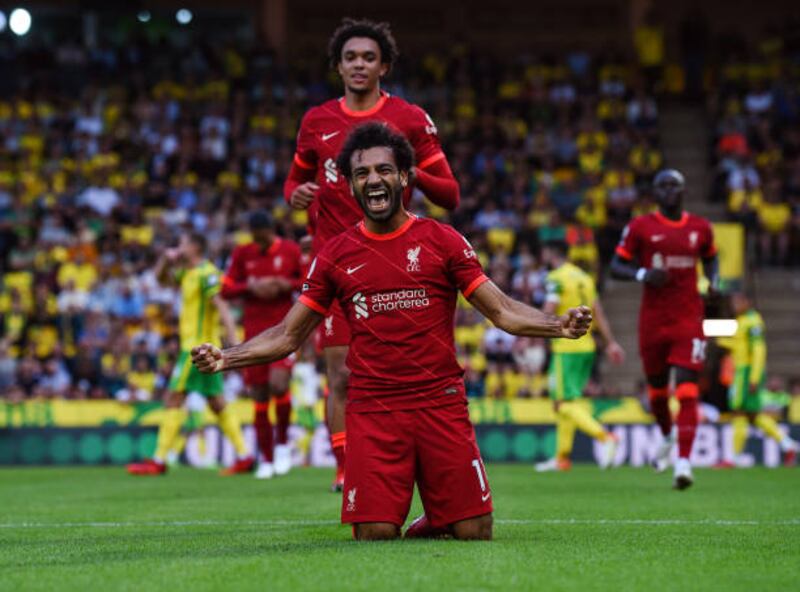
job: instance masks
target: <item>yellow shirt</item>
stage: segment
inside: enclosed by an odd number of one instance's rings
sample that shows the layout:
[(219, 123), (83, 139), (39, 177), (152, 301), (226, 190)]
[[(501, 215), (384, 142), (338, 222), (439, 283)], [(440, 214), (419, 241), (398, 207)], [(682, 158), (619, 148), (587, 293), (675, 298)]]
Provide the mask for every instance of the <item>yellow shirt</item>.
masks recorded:
[[(585, 272), (574, 264), (567, 262), (548, 274), (546, 301), (556, 303), (555, 315), (561, 315), (571, 308), (581, 305), (593, 306), (597, 298), (595, 284), (591, 277)], [(554, 353), (582, 353), (595, 351), (596, 345), (591, 333), (587, 334), (577, 340), (565, 339), (554, 339), (551, 343), (551, 348)]]
[(181, 296), (181, 310), (179, 318), (179, 330), (181, 349), (187, 351), (200, 343), (209, 342), (219, 345), (221, 343), (219, 315), (218, 311), (212, 300), (220, 292), (220, 270), (207, 260), (193, 268), (178, 272), (177, 277), (180, 282)]
[(773, 233), (779, 233), (786, 229), (791, 219), (791, 211), (789, 205), (785, 203), (777, 203), (763, 202), (758, 209), (758, 217), (761, 224), (766, 231)]
[(718, 341), (720, 346), (730, 350), (732, 355), (734, 364), (737, 368), (750, 367), (750, 382), (758, 385), (764, 372), (767, 352), (764, 334), (765, 325), (762, 317), (756, 310), (752, 309), (737, 317), (737, 331), (732, 337), (720, 338)]
[(72, 280), (76, 289), (80, 291), (89, 292), (92, 288), (97, 279), (97, 271), (93, 265), (89, 263), (84, 263), (79, 265), (72, 262), (67, 262), (60, 267), (57, 276), (57, 280), (60, 287), (64, 287), (68, 281)]

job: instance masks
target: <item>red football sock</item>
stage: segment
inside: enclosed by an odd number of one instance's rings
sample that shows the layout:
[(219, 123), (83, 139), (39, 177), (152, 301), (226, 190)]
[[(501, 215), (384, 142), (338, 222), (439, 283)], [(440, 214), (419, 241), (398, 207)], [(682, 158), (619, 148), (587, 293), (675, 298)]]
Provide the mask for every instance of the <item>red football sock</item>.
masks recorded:
[(266, 462), (273, 462), (273, 429), (269, 417), (269, 402), (254, 402), (254, 424), (256, 435), (257, 448)]
[(668, 388), (664, 387), (658, 388), (652, 387), (648, 387), (648, 391), (651, 409), (651, 411), (655, 418), (661, 430), (662, 434), (665, 438), (670, 435), (672, 428), (672, 418), (669, 406)]
[(345, 462), (346, 432), (339, 432), (331, 434), (331, 444), (333, 453), (336, 459), (337, 467), (337, 475), (341, 474), (344, 470)]
[(288, 441), (288, 432), (292, 408), (291, 394), (287, 393), (282, 396), (275, 399), (276, 419), (277, 434), (276, 435), (276, 443), (280, 445), (285, 445)]
[(698, 386), (694, 383), (682, 383), (676, 387), (676, 395), (680, 402), (680, 407), (677, 419), (679, 456), (681, 458), (689, 458), (695, 437), (699, 418), (698, 411)]

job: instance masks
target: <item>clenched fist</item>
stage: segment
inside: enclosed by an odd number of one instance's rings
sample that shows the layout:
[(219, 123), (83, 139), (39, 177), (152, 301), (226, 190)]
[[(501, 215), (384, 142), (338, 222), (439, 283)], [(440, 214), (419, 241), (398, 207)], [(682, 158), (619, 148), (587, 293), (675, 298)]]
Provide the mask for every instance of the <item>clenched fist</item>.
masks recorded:
[(565, 314), (560, 317), (562, 336), (571, 339), (576, 339), (581, 337), (587, 333), (592, 323), (592, 312), (590, 308), (582, 305), (576, 308), (570, 308)]
[(192, 363), (200, 372), (209, 374), (219, 372), (223, 370), (225, 365), (225, 361), (223, 353), (221, 349), (209, 343), (205, 343), (195, 347), (191, 351)]

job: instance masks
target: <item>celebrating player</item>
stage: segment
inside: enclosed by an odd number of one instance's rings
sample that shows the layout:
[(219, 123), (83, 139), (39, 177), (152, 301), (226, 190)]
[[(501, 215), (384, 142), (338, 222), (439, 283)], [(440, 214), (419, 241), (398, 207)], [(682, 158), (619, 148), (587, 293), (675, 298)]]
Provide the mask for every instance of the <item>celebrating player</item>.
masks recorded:
[[(285, 198), (295, 209), (310, 209), (314, 236), (314, 254), (318, 253), (326, 242), (358, 223), (362, 214), (336, 164), (337, 156), (350, 130), (358, 124), (371, 120), (385, 121), (407, 137), (414, 149), (417, 164), (407, 183), (414, 184), (434, 203), (447, 209), (454, 209), (459, 203), (459, 186), (453, 176), (439, 142), (435, 125), (424, 110), (381, 90), (380, 80), (389, 73), (397, 55), (397, 47), (388, 25), (365, 20), (344, 19), (329, 41), (329, 58), (332, 67), (336, 68), (344, 84), (344, 96), (310, 109), (301, 122), (294, 161), (284, 187)], [(332, 490), (341, 491), (346, 439), (344, 421), (347, 375), (345, 361), (351, 337), (341, 309), (335, 302), (328, 314), (319, 340), (324, 353), (330, 395), (328, 399), (328, 424), (338, 469)], [(411, 195), (407, 188), (405, 198)]]
[(749, 297), (742, 292), (732, 294), (731, 301), (733, 311), (737, 316), (737, 329), (734, 337), (718, 339), (720, 345), (731, 350), (735, 368), (734, 380), (729, 389), (729, 407), (734, 416), (732, 421), (733, 431), (734, 464), (741, 465), (741, 455), (744, 450), (748, 435), (749, 424), (754, 424), (765, 434), (778, 442), (784, 455), (784, 463), (788, 466), (795, 464), (799, 444), (782, 433), (774, 419), (761, 411), (761, 395), (764, 388), (767, 352), (764, 331), (764, 322), (760, 314), (755, 310)]
[[(553, 340), (551, 346), (551, 359), (549, 371), (549, 394), (554, 403), (557, 416), (556, 431), (557, 436), (556, 457), (536, 465), (536, 471), (568, 470), (571, 466), (570, 457), (576, 427), (603, 444), (600, 464), (601, 468), (608, 468), (613, 462), (618, 444), (618, 438), (606, 430), (579, 402), (590, 376), (595, 359), (596, 340), (588, 334), (577, 340)], [(624, 359), (624, 351), (614, 338), (608, 321), (596, 292), (595, 284), (591, 276), (567, 260), (567, 243), (562, 240), (553, 240), (544, 244), (542, 251), (543, 262), (551, 269), (547, 277), (547, 294), (543, 312), (562, 315), (570, 308), (584, 303), (592, 307), (595, 324), (606, 345), (606, 354), (613, 363), (621, 363)]]
[(704, 304), (697, 287), (697, 261), (702, 260), (705, 275), (715, 287), (717, 280), (717, 260), (711, 225), (707, 220), (684, 211), (682, 205), (685, 192), (685, 182), (682, 174), (673, 168), (658, 172), (654, 180), (654, 195), (659, 208), (657, 212), (637, 217), (625, 229), (611, 265), (611, 275), (617, 279), (638, 281), (645, 285), (639, 320), (639, 339), (640, 353), (647, 381), (651, 409), (665, 439), (657, 454), (656, 469), (665, 471), (674, 441), (668, 389), (670, 368), (675, 367), (675, 395), (681, 404), (677, 418), (678, 459), (674, 471), (674, 487), (679, 490), (689, 487), (693, 481), (690, 457), (698, 421), (698, 373), (702, 368), (705, 358), (706, 343), (702, 328)]
[[(244, 300), (243, 320), (246, 340), (279, 322), (292, 306), (292, 292), (300, 288), (301, 278), (300, 249), (295, 242), (276, 236), (270, 214), (259, 209), (251, 214), (249, 222), (253, 242), (236, 247), (232, 254), (228, 270), (222, 280), (222, 295), (226, 298), (240, 298)], [(254, 423), (259, 453), (259, 463), (255, 476), (261, 480), (288, 473), (291, 466), (290, 450), (287, 441), (288, 430), (292, 407), (289, 389), (293, 358), (289, 357), (271, 364), (251, 367), (244, 369), (244, 379), (254, 400)], [(273, 429), (268, 414), (270, 397), (276, 401), (277, 443), (273, 448)]]
[(221, 376), (205, 376), (192, 366), (189, 349), (199, 340), (220, 344), (219, 325), (222, 320), (228, 342), (235, 343), (236, 335), (235, 325), (227, 304), (220, 294), (220, 272), (213, 264), (205, 259), (206, 239), (201, 233), (183, 234), (178, 248), (167, 250), (156, 263), (155, 274), (161, 283), (178, 282), (181, 290), (181, 306), (179, 322), (181, 351), (170, 380), (163, 418), (158, 434), (157, 446), (154, 457), (143, 462), (127, 465), (128, 472), (135, 475), (157, 475), (166, 473), (166, 458), (180, 432), (185, 416), (183, 405), (188, 393), (197, 392), (206, 397), (210, 408), (217, 414), (220, 427), (233, 445), (237, 456), (236, 462), (222, 473), (227, 475), (248, 472), (253, 468), (253, 458), (248, 456), (238, 418), (226, 407), (223, 397), (223, 381)]
[(383, 124), (370, 122), (353, 130), (342, 150), (337, 162), (365, 216), (361, 223), (328, 242), (312, 263), (299, 300), (280, 324), (243, 344), (223, 351), (211, 343), (193, 349), (193, 361), (202, 372), (212, 372), (277, 360), (295, 350), (322, 320), (332, 302), (338, 299), (353, 335), (347, 361), (350, 371), (346, 417), (348, 437), (342, 522), (355, 524), (354, 534), (357, 539), (385, 539), (398, 537), (411, 503), (415, 480), (428, 518), (433, 527), (448, 529), (457, 539), (491, 539), (492, 525), (491, 493), (467, 410), (462, 371), (455, 358), (453, 329), (457, 291), (461, 291), (477, 309), (503, 330), (517, 335), (578, 338), (588, 331), (592, 315), (588, 307), (575, 308), (556, 318), (507, 297), (483, 273), (472, 246), (452, 228), (429, 219), (420, 219), (407, 212), (401, 199), (413, 167), (413, 151), (407, 140)]

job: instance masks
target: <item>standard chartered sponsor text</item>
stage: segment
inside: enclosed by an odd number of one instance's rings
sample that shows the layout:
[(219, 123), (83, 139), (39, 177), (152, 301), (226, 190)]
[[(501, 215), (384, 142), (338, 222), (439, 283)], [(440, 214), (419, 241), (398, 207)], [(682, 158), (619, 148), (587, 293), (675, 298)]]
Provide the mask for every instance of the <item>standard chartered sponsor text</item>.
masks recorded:
[(428, 307), (430, 302), (425, 288), (417, 289), (402, 289), (397, 291), (374, 294), (370, 296), (370, 308), (372, 312), (388, 312), (398, 310), (404, 310)]

